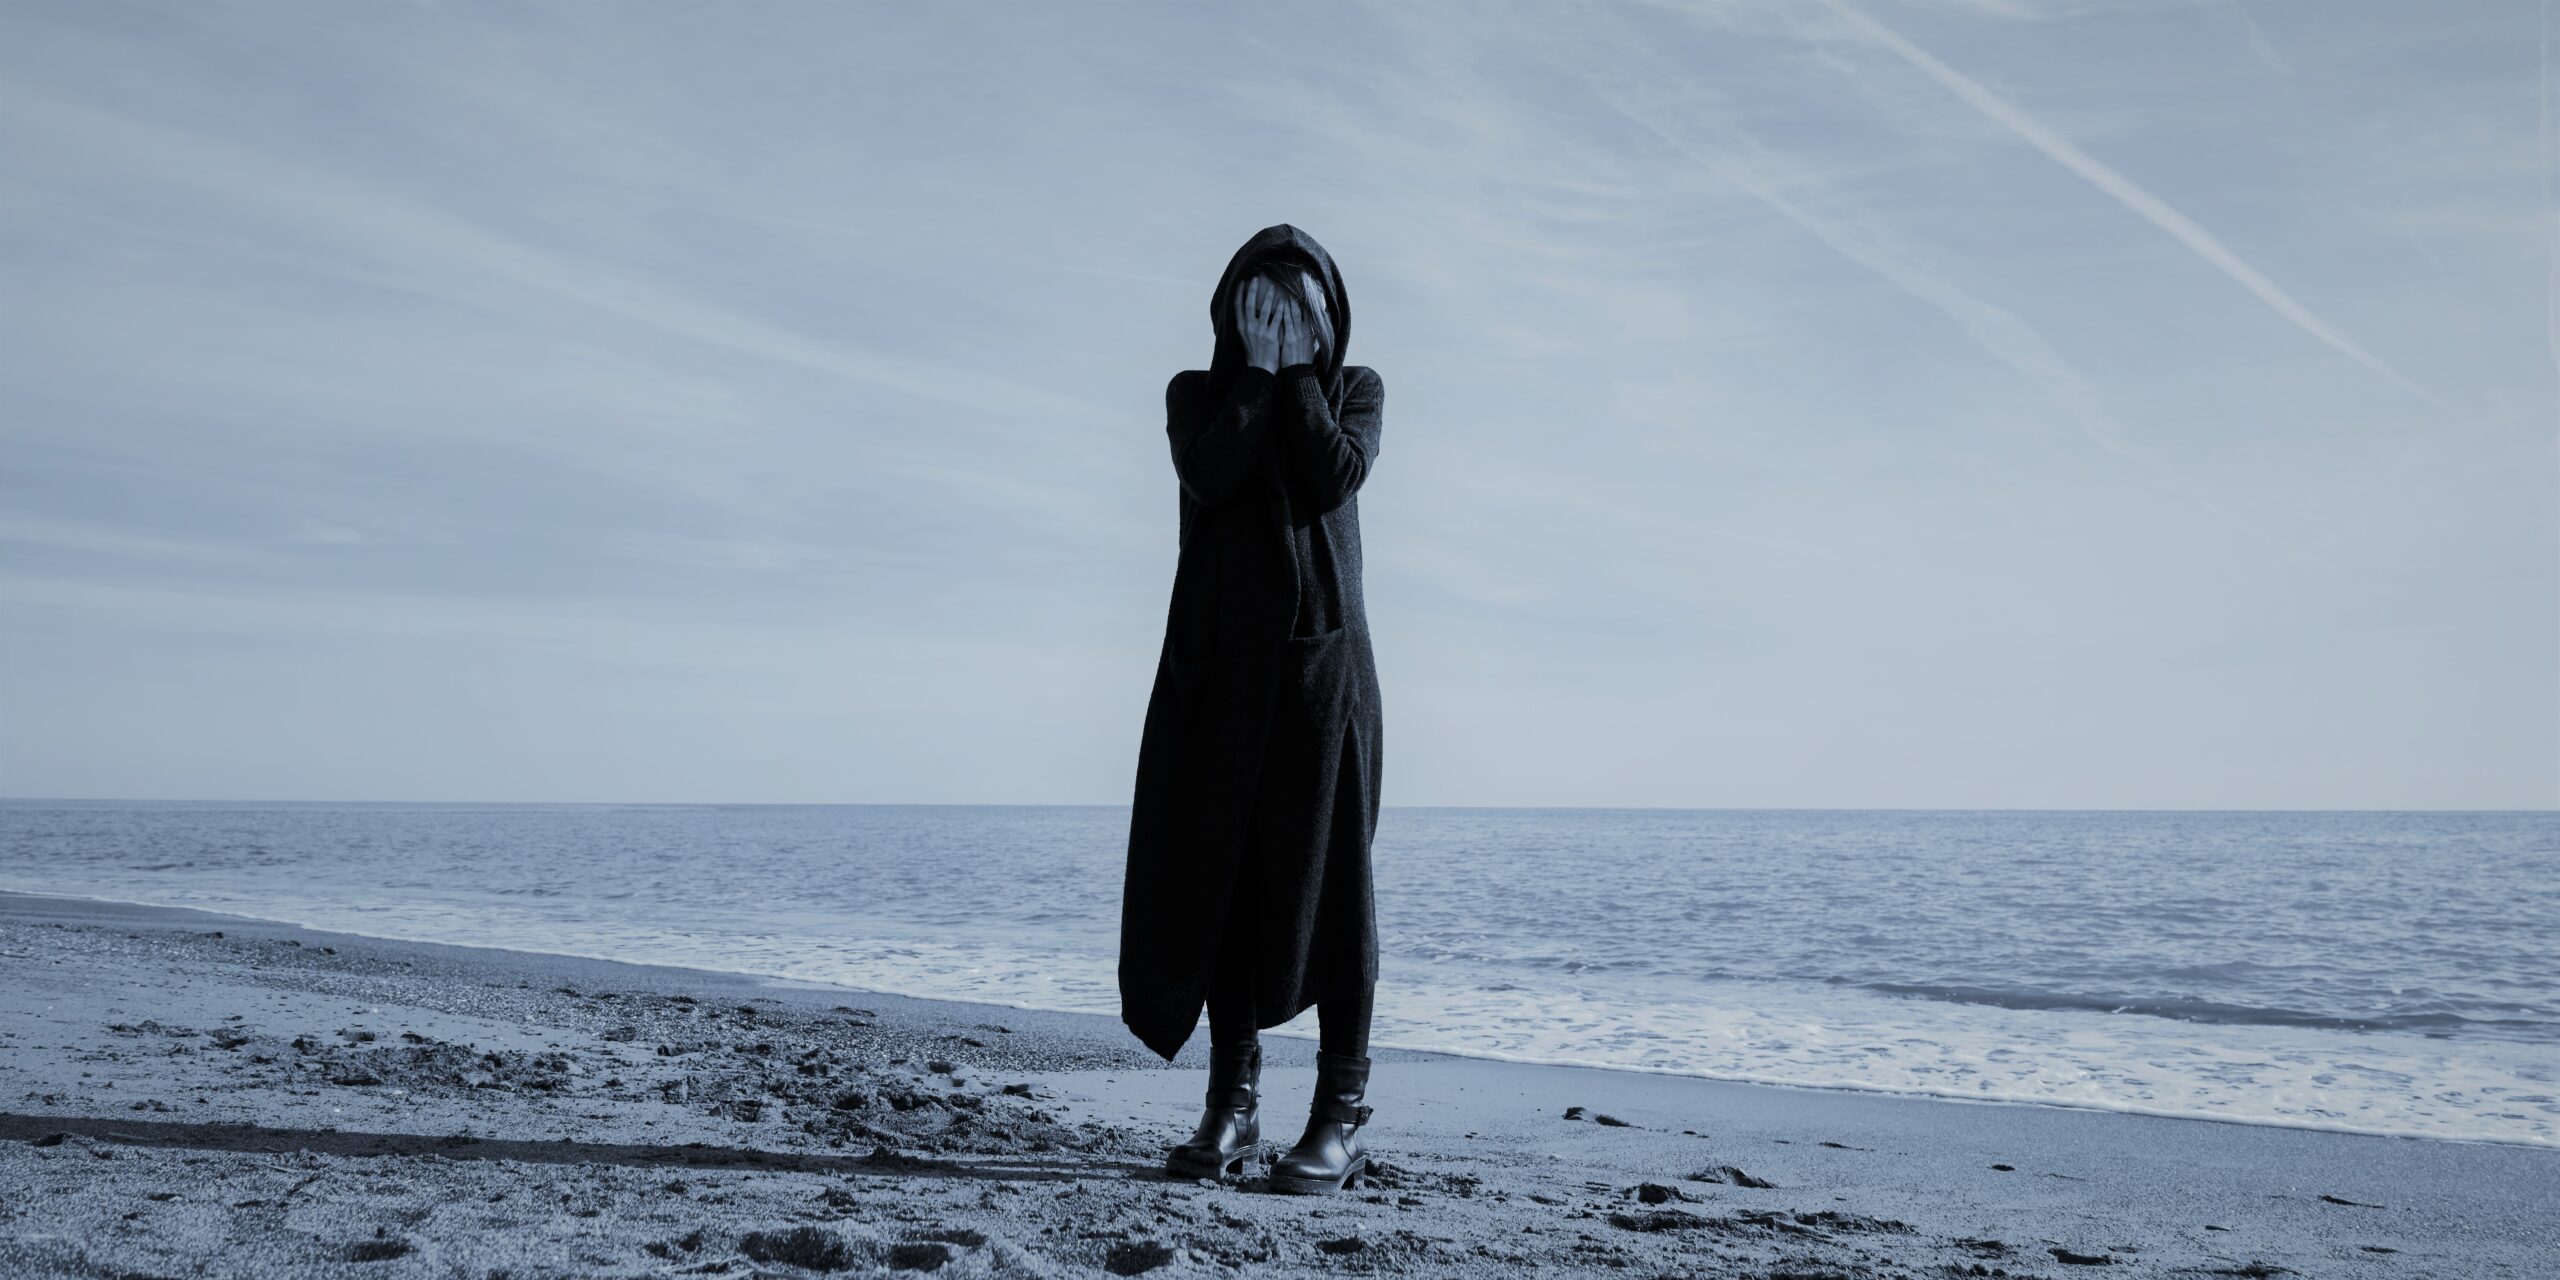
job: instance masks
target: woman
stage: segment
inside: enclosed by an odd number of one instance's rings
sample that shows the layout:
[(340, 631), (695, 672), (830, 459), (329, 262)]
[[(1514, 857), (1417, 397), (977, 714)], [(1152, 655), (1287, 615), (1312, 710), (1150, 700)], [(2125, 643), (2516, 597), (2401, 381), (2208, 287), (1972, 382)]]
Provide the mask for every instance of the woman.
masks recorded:
[(1166, 628), (1140, 744), (1125, 883), (1119, 974), (1124, 1022), (1152, 1049), (1172, 1061), (1207, 1008), (1212, 1032), (1207, 1106), (1192, 1138), (1168, 1154), (1167, 1170), (1187, 1177), (1224, 1174), (1258, 1144), (1259, 1031), (1318, 1008), (1317, 1087), (1305, 1133), (1270, 1172), (1274, 1189), (1324, 1194), (1344, 1187), (1369, 1164), (1357, 1131), (1367, 1120), (1368, 1032), (1378, 958), (1370, 861), (1382, 777), (1380, 701), (1364, 606), (1356, 496), (1378, 448), (1384, 389), (1376, 371), (1342, 363), (1351, 317), (1340, 275), (1328, 253), (1306, 232), (1284, 223), (1260, 230), (1234, 253), (1210, 300), (1215, 342), (1210, 368), (1176, 373), (1166, 391), (1167, 428), (1179, 489), (1180, 547)]

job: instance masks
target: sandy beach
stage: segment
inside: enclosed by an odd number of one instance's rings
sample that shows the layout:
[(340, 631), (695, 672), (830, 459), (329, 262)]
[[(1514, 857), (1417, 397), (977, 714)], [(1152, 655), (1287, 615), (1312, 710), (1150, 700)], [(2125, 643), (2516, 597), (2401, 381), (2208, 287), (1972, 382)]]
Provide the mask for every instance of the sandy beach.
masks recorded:
[[(1205, 1031), (1168, 1067), (1107, 1018), (921, 1000), (691, 970), (362, 938), (196, 912), (0, 894), (0, 1274), (39, 1276), (569, 1276), (866, 1274), (1615, 1274), (1718, 1277), (2207, 1276), (2539, 1277), (2560, 1273), (2560, 1150), (2358, 1135), (2043, 1107), (1966, 1103), (1378, 1050), (1370, 1130), (1377, 1176), (1326, 1199), (1270, 1194), (1257, 1161), (1224, 1182), (1168, 1178), (1158, 1161), (1197, 1116)], [(1312, 1041), (1266, 1035), (1266, 1155), (1295, 1138), (1311, 1079)]]

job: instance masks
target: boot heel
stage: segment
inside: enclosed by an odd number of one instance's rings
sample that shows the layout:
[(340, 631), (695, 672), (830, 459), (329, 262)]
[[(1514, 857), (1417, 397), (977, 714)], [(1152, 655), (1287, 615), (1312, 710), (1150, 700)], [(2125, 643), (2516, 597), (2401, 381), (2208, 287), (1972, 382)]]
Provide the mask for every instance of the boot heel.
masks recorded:
[(1249, 1158), (1255, 1154), (1260, 1145), (1258, 1117), (1248, 1113), (1248, 1117), (1234, 1137), (1235, 1147), (1223, 1155), (1218, 1154), (1196, 1139), (1172, 1150), (1165, 1161), (1165, 1172), (1183, 1178), (1221, 1178), (1231, 1173), (1240, 1174)]
[(1318, 1080), (1306, 1130), (1295, 1146), (1273, 1166), (1268, 1180), (1271, 1190), (1295, 1194), (1331, 1194), (1345, 1189), (1371, 1166), (1369, 1152), (1357, 1133), (1371, 1119), (1372, 1110), (1364, 1101), (1370, 1062), (1365, 1056), (1340, 1055), (1320, 1050), (1317, 1055)]
[(1183, 1178), (1219, 1178), (1231, 1173), (1239, 1173), (1244, 1162), (1251, 1153), (1250, 1148), (1236, 1151), (1221, 1160), (1214, 1154), (1197, 1154), (1192, 1151), (1178, 1148), (1168, 1156), (1165, 1165), (1166, 1173)]
[(1214, 1047), (1205, 1110), (1191, 1138), (1168, 1152), (1163, 1167), (1168, 1175), (1185, 1178), (1221, 1178), (1232, 1169), (1238, 1169), (1259, 1143), (1258, 1086), (1260, 1059), (1259, 1044)]
[(1319, 1195), (1336, 1193), (1350, 1189), (1359, 1177), (1368, 1171), (1370, 1163), (1366, 1154), (1355, 1156), (1347, 1169), (1337, 1178), (1293, 1176), (1275, 1171), (1270, 1178), (1272, 1189), (1287, 1193)]

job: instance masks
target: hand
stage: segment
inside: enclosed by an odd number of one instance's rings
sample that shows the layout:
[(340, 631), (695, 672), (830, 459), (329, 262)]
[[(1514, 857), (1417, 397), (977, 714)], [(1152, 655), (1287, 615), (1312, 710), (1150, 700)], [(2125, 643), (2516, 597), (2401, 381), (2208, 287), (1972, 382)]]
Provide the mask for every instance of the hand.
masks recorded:
[(1314, 335), (1298, 310), (1293, 306), (1285, 313), (1282, 342), (1279, 357), (1281, 367), (1304, 363), (1311, 363), (1316, 359), (1318, 348)]
[(1236, 301), (1239, 333), (1244, 345), (1248, 365), (1276, 373), (1282, 365), (1283, 343), (1294, 317), (1294, 305), (1262, 276), (1256, 274), (1246, 281)]
[(1300, 296), (1306, 306), (1291, 308), (1293, 349), (1285, 347), (1281, 355), (1283, 367), (1296, 363), (1314, 363), (1321, 359), (1333, 339), (1324, 288), (1313, 274), (1302, 270), (1298, 278)]

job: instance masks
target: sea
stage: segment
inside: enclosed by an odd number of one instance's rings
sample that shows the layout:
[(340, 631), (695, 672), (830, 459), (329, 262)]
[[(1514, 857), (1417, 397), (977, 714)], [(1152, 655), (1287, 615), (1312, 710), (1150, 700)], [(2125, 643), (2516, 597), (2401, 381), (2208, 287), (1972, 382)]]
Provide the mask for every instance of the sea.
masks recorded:
[[(1387, 807), (1373, 848), (1382, 951), (1373, 1044), (1510, 1060), (2466, 1141), (2560, 1146), (2560, 813), (1606, 810)], [(1115, 969), (1127, 807), (50, 802), (0, 801), (0, 889), (208, 909), (357, 934), (671, 964), (909, 995), (1117, 1016)], [(1315, 1036), (1313, 1011), (1272, 1034)]]

